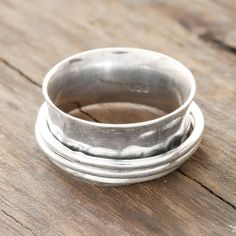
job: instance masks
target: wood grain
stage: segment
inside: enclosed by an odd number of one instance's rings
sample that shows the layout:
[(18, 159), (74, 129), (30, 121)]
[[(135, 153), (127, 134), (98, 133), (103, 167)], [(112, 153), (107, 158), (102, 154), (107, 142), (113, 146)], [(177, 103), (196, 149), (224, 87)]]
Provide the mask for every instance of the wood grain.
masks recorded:
[[(7, 235), (181, 235), (234, 235), (236, 231), (235, 197), (236, 169), (235, 161), (236, 153), (236, 96), (235, 17), (235, 1), (222, 1), (198, 0), (191, 4), (185, 0), (173, 1), (110, 1), (106, 0), (100, 1), (54, 1), (23, 1), (5, 0), (0, 3), (0, 68), (0, 119), (0, 190), (0, 235)], [(67, 56), (87, 49), (108, 46), (126, 46), (147, 48), (168, 54), (183, 62), (193, 71), (197, 84), (196, 100), (203, 110), (207, 122), (203, 141), (196, 154), (177, 171), (170, 175), (158, 180), (126, 187), (108, 188), (89, 185), (75, 181), (54, 167), (45, 157), (35, 142), (34, 133), (34, 123), (38, 109), (43, 100), (40, 87), (45, 73), (54, 64)], [(124, 113), (114, 112), (104, 107), (100, 109), (81, 108), (80, 113), (84, 118), (101, 122), (118, 122), (149, 118), (150, 114), (146, 111), (138, 112), (134, 109)], [(135, 118), (133, 112), (138, 113)]]

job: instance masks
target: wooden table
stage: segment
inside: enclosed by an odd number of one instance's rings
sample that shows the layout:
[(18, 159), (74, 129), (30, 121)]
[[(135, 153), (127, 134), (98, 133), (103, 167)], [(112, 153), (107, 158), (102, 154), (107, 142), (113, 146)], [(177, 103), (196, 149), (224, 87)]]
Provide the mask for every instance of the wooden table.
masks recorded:
[[(2, 0), (0, 4), (0, 122), (0, 235), (181, 235), (220, 235), (236, 235), (236, 216), (235, 212), (236, 198), (235, 190), (236, 176), (236, 66), (236, 5), (234, 0), (198, 0), (194, 1), (180, 0), (176, 1), (128, 0), (119, 1), (105, 0), (50, 0), (30, 1)], [(102, 187), (85, 184), (76, 181), (55, 168), (47, 159), (36, 143), (34, 135), (34, 125), (37, 112), (43, 100), (41, 93), (41, 86), (44, 75), (55, 63), (72, 54), (93, 48), (111, 46), (121, 46), (145, 48), (165, 53), (181, 61), (192, 70), (197, 82), (197, 93), (195, 99), (205, 113), (206, 127), (203, 140), (196, 154), (178, 170), (167, 176), (155, 181), (123, 187)], [(101, 122), (112, 118), (112, 113), (108, 111), (93, 114), (81, 111), (86, 116)]]

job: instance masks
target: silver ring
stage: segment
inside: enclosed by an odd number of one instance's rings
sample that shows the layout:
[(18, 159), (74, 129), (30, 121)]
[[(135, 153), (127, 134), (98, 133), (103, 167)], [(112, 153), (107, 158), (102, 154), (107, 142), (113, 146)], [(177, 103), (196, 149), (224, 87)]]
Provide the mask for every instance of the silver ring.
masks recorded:
[[(181, 142), (184, 135), (188, 132), (189, 122), (188, 108), (191, 103), (195, 93), (195, 82), (191, 73), (187, 68), (177, 61), (163, 54), (142, 49), (126, 48), (106, 48), (84, 52), (68, 58), (64, 60), (52, 68), (46, 76), (43, 85), (43, 93), (48, 106), (48, 115), (47, 119), (49, 127), (54, 136), (61, 142), (74, 150), (78, 150), (87, 154), (97, 156), (115, 158), (135, 158), (151, 156), (168, 150)], [(73, 117), (67, 113), (80, 106), (87, 106), (96, 103), (109, 103), (110, 101), (136, 103), (157, 108), (165, 112), (164, 116), (149, 121), (129, 124), (108, 124), (92, 122)]]
[[(43, 91), (46, 101), (40, 108), (35, 129), (36, 137), (40, 146), (54, 164), (73, 175), (88, 181), (111, 185), (120, 185), (146, 181), (163, 176), (178, 168), (182, 163), (188, 159), (197, 148), (200, 142), (204, 127), (204, 120), (201, 110), (192, 100), (195, 92), (195, 84), (194, 79), (190, 71), (177, 61), (162, 54), (141, 49), (125, 48), (105, 48), (81, 53), (64, 60), (51, 69), (46, 76), (43, 85)], [(110, 101), (139, 103), (164, 110), (166, 114), (159, 118), (144, 122), (125, 124), (105, 124), (88, 121), (73, 117), (68, 113), (78, 105), (85, 106), (98, 102), (105, 103)], [(96, 87), (96, 93), (93, 92)]]

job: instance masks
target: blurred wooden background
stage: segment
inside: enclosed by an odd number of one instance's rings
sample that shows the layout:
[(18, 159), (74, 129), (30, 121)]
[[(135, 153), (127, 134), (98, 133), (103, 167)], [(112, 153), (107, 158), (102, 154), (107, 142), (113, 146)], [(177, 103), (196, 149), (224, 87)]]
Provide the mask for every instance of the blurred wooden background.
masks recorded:
[[(194, 1), (180, 0), (175, 1), (129, 0), (118, 1), (106, 0), (39, 0), (1, 0), (0, 5), (0, 163), (0, 235), (156, 235), (220, 235), (236, 235), (236, 216), (235, 212), (236, 198), (236, 161), (236, 30), (236, 2), (232, 0), (198, 0)], [(197, 92), (195, 100), (203, 110), (206, 121), (206, 128), (202, 143), (196, 154), (177, 171), (159, 180), (123, 187), (101, 187), (84, 184), (76, 181), (65, 175), (49, 162), (36, 143), (34, 136), (34, 125), (37, 112), (43, 100), (41, 93), (41, 86), (44, 75), (54, 64), (66, 57), (81, 51), (99, 47), (110, 46), (140, 47), (158, 51), (170, 55), (183, 63), (191, 69), (197, 81)], [(102, 121), (102, 112), (88, 115)], [(111, 113), (104, 112), (105, 120), (112, 119)]]

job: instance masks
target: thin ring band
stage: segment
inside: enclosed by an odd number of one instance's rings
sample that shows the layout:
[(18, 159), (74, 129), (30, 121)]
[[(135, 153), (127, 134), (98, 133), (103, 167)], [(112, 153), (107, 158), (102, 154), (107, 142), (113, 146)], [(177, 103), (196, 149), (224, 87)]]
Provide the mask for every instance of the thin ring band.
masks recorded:
[(62, 166), (56, 162), (51, 161), (55, 164), (55, 165), (76, 177), (79, 177), (82, 181), (92, 183), (105, 185), (110, 186), (117, 186), (126, 185), (143, 182), (152, 180), (163, 177), (163, 176), (167, 175), (175, 170), (179, 168), (179, 166), (176, 167), (167, 171), (153, 175), (148, 176), (144, 177), (134, 178), (121, 179), (117, 178), (109, 178), (91, 175), (90, 174), (86, 174), (72, 170), (63, 166)]

